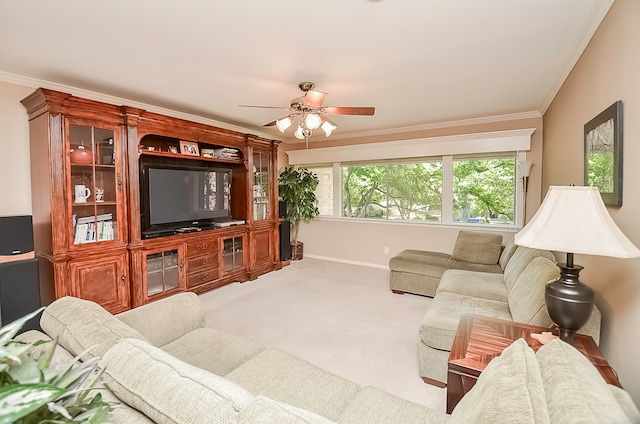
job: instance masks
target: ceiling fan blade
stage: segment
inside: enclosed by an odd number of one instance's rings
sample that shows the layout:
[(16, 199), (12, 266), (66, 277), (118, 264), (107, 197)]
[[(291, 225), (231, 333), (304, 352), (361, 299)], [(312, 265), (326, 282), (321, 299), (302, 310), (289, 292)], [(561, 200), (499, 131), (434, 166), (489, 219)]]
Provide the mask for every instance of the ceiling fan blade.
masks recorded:
[(249, 105), (237, 105), (240, 107), (254, 108), (258, 108), (275, 109), (287, 110), (291, 109), (289, 107), (275, 106), (267, 106)]
[(304, 98), (304, 104), (309, 106), (316, 107), (320, 107), (324, 100), (327, 95), (327, 93), (322, 92), (313, 90), (309, 90), (306, 94)]
[(326, 107), (322, 109), (328, 114), (341, 115), (352, 115), (373, 116), (375, 112), (375, 107)]

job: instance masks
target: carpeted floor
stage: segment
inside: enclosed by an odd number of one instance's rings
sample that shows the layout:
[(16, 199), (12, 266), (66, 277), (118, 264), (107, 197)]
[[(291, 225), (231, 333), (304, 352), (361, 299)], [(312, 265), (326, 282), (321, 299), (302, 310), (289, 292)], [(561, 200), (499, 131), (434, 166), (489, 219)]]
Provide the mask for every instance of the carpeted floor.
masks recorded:
[(431, 301), (428, 297), (412, 295), (395, 295), (389, 289), (389, 270), (338, 263), (306, 257), (301, 261), (292, 261), (291, 265), (246, 283), (233, 283), (201, 295), (209, 327), (235, 334), (263, 345), (280, 349), (298, 356), (324, 369), (354, 381), (363, 386), (373, 386), (398, 396), (441, 411), (445, 410), (446, 390), (427, 385), (419, 378), (418, 363), (418, 326)]

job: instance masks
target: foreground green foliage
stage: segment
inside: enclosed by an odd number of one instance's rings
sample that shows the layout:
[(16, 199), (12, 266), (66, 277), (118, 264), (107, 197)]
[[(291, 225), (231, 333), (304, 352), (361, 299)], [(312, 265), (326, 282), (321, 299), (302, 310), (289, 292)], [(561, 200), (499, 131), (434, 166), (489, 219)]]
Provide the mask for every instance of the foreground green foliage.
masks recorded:
[[(100, 375), (97, 371), (98, 357), (83, 362), (79, 359), (85, 352), (78, 356), (68, 365), (52, 364), (52, 357), (57, 344), (53, 341), (37, 342), (32, 344), (15, 341), (14, 337), (26, 322), (38, 314), (42, 310), (38, 310), (0, 329), (0, 424), (63, 423), (84, 423), (97, 424), (106, 422), (111, 405), (103, 401), (101, 395), (89, 396)], [(31, 351), (33, 347), (48, 343), (36, 359)]]

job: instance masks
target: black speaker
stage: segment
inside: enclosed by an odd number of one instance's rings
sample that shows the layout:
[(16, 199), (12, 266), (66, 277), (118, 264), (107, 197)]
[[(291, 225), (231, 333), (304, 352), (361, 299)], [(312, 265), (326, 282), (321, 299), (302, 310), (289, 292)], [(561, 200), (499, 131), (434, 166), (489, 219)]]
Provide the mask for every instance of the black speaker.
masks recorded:
[[(39, 285), (38, 278), (38, 259), (28, 259), (19, 261), (0, 263), (0, 319), (3, 326), (36, 310), (41, 306)], [(38, 315), (27, 322), (20, 331), (20, 333), (31, 329), (40, 330)]]
[(278, 204), (278, 217), (281, 218), (287, 218), (287, 206), (285, 201), (280, 200)]
[(290, 230), (290, 222), (287, 220), (281, 222), (279, 226), (280, 240), (280, 260), (282, 261), (291, 260)]
[(33, 243), (33, 225), (31, 216), (7, 216), (5, 217), (0, 217), (0, 256), (9, 256), (33, 252), (34, 248)]

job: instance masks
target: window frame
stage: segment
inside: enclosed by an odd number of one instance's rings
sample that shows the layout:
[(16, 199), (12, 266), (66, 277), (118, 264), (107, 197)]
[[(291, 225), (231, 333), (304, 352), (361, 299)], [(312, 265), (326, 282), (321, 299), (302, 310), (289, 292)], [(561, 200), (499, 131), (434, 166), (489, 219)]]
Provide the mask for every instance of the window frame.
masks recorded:
[[(305, 166), (311, 170), (315, 168), (331, 168), (333, 173), (333, 215), (320, 215), (319, 219), (325, 219), (354, 222), (360, 221), (402, 225), (423, 225), (444, 226), (503, 229), (515, 229), (522, 228), (524, 221), (524, 210), (525, 206), (524, 195), (521, 189), (522, 178), (518, 162), (526, 159), (526, 151), (507, 151), (503, 152), (454, 154), (396, 159), (335, 162), (320, 164), (309, 164)], [(342, 166), (392, 165), (425, 162), (442, 162), (442, 216), (440, 222), (381, 218), (358, 218), (342, 216)], [(467, 223), (453, 221), (453, 160), (475, 160), (500, 159), (513, 158), (515, 162), (514, 203), (514, 225), (501, 224)]]

